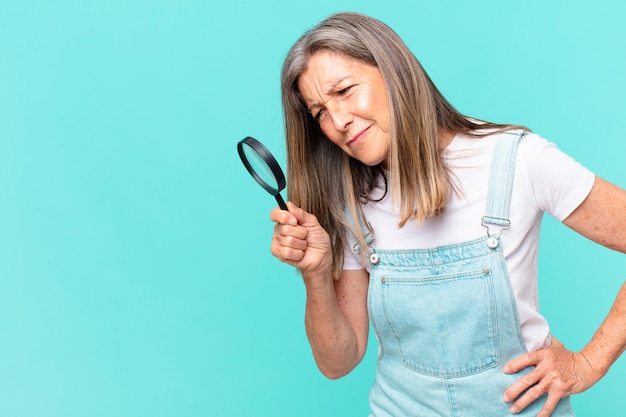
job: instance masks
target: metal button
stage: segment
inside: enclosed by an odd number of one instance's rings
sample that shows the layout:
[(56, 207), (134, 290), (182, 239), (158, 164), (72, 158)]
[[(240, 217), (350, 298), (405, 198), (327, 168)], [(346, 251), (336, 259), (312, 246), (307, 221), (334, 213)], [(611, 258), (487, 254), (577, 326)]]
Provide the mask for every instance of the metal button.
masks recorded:
[(380, 260), (379, 256), (375, 253), (372, 253), (370, 256), (370, 263), (374, 265), (378, 264)]
[(494, 237), (490, 237), (487, 241), (487, 246), (492, 249), (494, 249), (498, 247), (499, 243), (498, 239)]

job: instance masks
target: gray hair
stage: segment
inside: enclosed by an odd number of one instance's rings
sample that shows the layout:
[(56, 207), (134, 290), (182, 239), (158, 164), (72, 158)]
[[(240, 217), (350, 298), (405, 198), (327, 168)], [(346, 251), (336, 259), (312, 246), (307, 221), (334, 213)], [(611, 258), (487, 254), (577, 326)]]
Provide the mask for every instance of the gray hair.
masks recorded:
[(439, 136), (444, 131), (467, 134), (473, 136), (484, 136), (478, 130), (488, 128), (503, 130), (509, 126), (471, 120), (454, 109), (439, 91), (406, 45), (391, 28), (379, 20), (357, 13), (341, 13), (330, 16), (306, 33), (292, 46), (284, 61), (281, 77), (281, 83), (287, 145), (288, 191), (290, 200), (315, 216), (330, 235), (333, 243), (333, 273), (336, 278), (341, 272), (347, 229), (354, 234), (361, 247), (365, 247), (363, 234), (346, 215), (346, 209), (354, 219), (361, 217), (360, 201), (366, 201), (378, 178), (383, 172), (381, 166), (369, 167), (348, 156), (324, 136), (318, 124), (309, 113), (298, 90), (298, 78), (307, 68), (309, 58), (320, 50), (329, 50), (377, 67), (381, 73), (386, 90), (390, 114), (390, 131), (391, 143), (387, 162), (392, 201), (400, 204), (400, 227), (411, 219), (420, 222), (429, 217), (435, 216), (443, 209), (451, 186), (446, 169), (440, 154)]

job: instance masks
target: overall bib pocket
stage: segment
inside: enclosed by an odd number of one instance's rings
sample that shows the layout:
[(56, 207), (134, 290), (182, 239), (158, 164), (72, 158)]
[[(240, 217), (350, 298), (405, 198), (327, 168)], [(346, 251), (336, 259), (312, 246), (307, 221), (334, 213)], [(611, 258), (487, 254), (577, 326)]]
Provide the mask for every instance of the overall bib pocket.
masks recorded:
[(382, 307), (386, 323), (395, 338), (403, 363), (412, 370), (427, 375), (446, 378), (467, 376), (481, 372), (497, 365), (498, 359), (497, 317), (493, 276), (488, 267), (480, 270), (452, 274), (419, 277), (403, 276), (395, 271), (393, 275), (381, 275), (380, 279)]

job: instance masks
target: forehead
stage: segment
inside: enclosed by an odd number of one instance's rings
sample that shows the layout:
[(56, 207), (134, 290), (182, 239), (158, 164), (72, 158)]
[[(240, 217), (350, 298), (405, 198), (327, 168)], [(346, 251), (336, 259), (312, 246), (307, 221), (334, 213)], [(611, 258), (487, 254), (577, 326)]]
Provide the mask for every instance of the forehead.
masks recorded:
[(321, 50), (314, 53), (308, 58), (306, 67), (302, 74), (319, 75), (331, 74), (336, 71), (360, 71), (375, 67), (353, 57), (330, 50)]
[(329, 50), (322, 50), (314, 53), (308, 60), (307, 66), (297, 79), (297, 86), (300, 93), (307, 103), (312, 100), (319, 99), (332, 93), (335, 87), (341, 87), (342, 81), (361, 81), (369, 79), (379, 74), (379, 71), (377, 67), (352, 57)]

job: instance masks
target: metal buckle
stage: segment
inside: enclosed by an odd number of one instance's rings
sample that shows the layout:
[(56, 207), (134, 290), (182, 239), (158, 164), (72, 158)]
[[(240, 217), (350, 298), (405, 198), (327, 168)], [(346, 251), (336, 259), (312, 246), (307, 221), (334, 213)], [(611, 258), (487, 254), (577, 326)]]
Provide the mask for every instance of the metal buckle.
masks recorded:
[[(489, 248), (493, 249), (497, 248), (499, 244), (499, 240), (503, 230), (508, 230), (510, 227), (510, 220), (508, 219), (484, 216), (481, 221), (482, 226), (486, 228), (488, 237), (487, 244)], [(493, 234), (491, 232), (491, 227), (497, 228), (497, 233)]]

